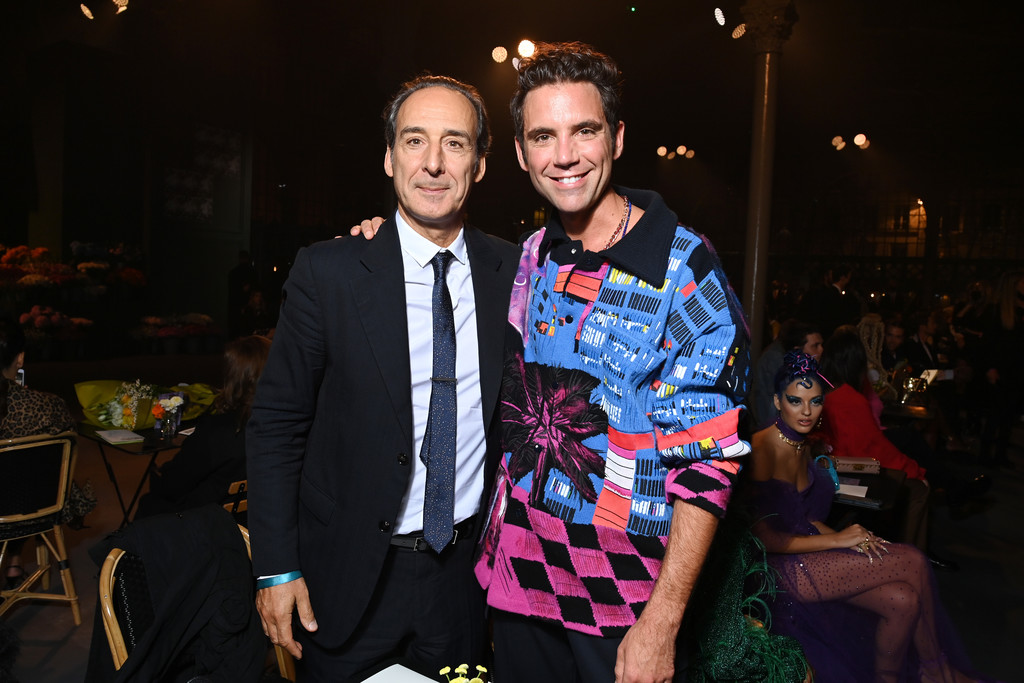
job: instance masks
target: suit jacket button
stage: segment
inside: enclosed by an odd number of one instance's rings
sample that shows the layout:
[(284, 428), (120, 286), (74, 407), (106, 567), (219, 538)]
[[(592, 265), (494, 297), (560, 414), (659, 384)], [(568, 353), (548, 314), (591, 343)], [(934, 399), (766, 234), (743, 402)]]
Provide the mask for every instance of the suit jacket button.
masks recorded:
[(392, 526), (391, 522), (387, 520), (381, 520), (379, 523), (379, 530), (382, 532), (389, 532)]
[(399, 453), (398, 458), (398, 463), (403, 466), (408, 465), (409, 461), (409, 457), (405, 452)]

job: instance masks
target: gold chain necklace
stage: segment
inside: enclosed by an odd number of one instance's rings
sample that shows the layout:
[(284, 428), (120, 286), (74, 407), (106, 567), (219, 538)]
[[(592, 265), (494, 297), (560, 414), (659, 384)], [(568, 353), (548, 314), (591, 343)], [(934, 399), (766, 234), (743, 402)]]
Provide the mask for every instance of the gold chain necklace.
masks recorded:
[(784, 435), (781, 430), (776, 427), (778, 436), (780, 440), (789, 445), (795, 448), (798, 453), (803, 449), (804, 443), (803, 441), (797, 441), (789, 438)]
[(618, 239), (620, 232), (627, 226), (631, 213), (631, 203), (627, 196), (622, 196), (624, 203), (624, 211), (623, 216), (614, 232), (603, 249), (608, 249)]

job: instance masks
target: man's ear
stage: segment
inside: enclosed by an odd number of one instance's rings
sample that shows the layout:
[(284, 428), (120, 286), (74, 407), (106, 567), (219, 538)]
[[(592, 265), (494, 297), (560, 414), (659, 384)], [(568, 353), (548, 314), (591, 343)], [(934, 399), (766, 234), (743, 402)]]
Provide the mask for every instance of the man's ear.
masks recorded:
[(522, 147), (519, 138), (514, 139), (518, 159), (521, 169), (525, 171), (529, 170)]
[(484, 177), (486, 169), (486, 157), (479, 157), (477, 161), (477, 167), (475, 173), (474, 182), (478, 182)]
[(391, 156), (392, 152), (391, 147), (386, 147), (386, 150), (384, 160), (384, 168), (385, 172), (388, 176), (393, 178), (394, 174)]
[(625, 126), (624, 121), (620, 120), (618, 123), (613, 139), (613, 159), (618, 159), (622, 153), (624, 145), (624, 132)]

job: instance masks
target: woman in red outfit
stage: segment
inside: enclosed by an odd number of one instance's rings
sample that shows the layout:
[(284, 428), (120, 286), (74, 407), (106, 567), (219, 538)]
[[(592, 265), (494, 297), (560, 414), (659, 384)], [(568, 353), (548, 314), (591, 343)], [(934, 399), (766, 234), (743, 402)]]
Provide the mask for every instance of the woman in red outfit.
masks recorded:
[(874, 392), (867, 380), (867, 356), (856, 329), (852, 327), (841, 327), (826, 343), (822, 358), (821, 373), (836, 387), (829, 395), (823, 412), (822, 429), (825, 438), (832, 446), (834, 457), (865, 457), (877, 459), (883, 468), (905, 471), (907, 478), (904, 485), (907, 503), (904, 515), (901, 540), (914, 545), (924, 551), (927, 546), (927, 524), (929, 489), (925, 469), (914, 460), (903, 453), (887, 439), (871, 406), (868, 392)]

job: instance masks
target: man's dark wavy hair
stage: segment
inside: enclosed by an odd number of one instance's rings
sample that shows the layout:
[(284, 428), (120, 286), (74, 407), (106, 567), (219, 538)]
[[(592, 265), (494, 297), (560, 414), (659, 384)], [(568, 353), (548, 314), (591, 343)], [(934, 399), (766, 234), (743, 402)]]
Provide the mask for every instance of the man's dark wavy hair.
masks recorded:
[(562, 42), (558, 43), (539, 43), (531, 57), (522, 59), (519, 65), (517, 89), (512, 98), (510, 108), (515, 134), (521, 145), (524, 141), (524, 124), (523, 109), (526, 96), (531, 90), (546, 85), (561, 83), (588, 82), (594, 84), (600, 95), (605, 118), (614, 139), (614, 132), (618, 125), (622, 93), (622, 76), (615, 62), (608, 56), (581, 42)]

